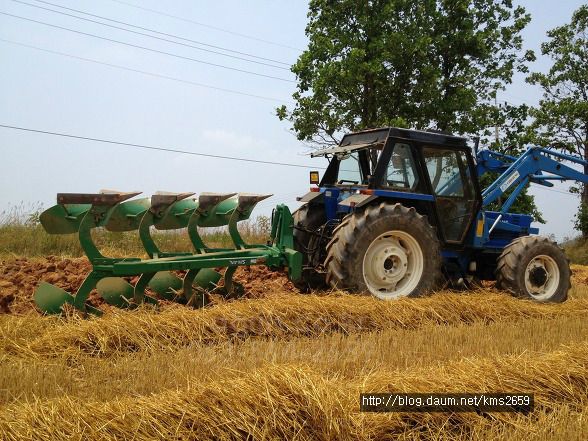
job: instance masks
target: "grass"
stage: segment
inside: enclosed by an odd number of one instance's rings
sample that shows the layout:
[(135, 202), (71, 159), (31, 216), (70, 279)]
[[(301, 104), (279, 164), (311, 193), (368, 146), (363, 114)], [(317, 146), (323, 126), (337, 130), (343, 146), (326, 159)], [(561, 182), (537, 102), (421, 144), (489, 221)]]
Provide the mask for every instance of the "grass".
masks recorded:
[[(278, 338), (315, 337), (336, 332), (348, 334), (390, 329), (419, 329), (432, 326), (483, 323), (530, 318), (550, 318), (563, 316), (588, 315), (588, 299), (584, 297), (558, 305), (542, 304), (515, 299), (507, 295), (479, 292), (474, 294), (443, 294), (420, 299), (403, 299), (393, 302), (384, 302), (368, 296), (336, 295), (319, 296), (281, 295), (223, 303), (203, 310), (193, 310), (180, 306), (172, 306), (156, 314), (148, 308), (137, 311), (116, 310), (100, 318), (64, 320), (37, 316), (23, 317), (8, 316), (0, 318), (0, 349), (5, 353), (33, 354), (52, 356), (76, 356), (80, 354), (108, 357), (121, 352), (172, 350), (196, 343), (213, 344), (250, 338)], [(31, 329), (43, 328), (42, 332), (27, 332), (28, 323)]]
[(22, 354), (5, 354), (0, 360), (0, 368), (4, 374), (0, 378), (0, 404), (15, 402), (57, 398), (65, 394), (72, 399), (108, 401), (130, 395), (149, 395), (171, 389), (182, 389), (197, 381), (201, 382), (235, 377), (267, 365), (306, 365), (323, 375), (333, 375), (351, 379), (384, 370), (411, 370), (421, 366), (434, 366), (464, 358), (522, 354), (529, 351), (553, 351), (561, 345), (582, 342), (588, 330), (588, 323), (585, 316), (561, 316), (552, 319), (536, 318), (507, 322), (460, 324), (453, 326), (428, 326), (415, 330), (394, 329), (346, 335), (338, 333), (314, 338), (301, 337), (289, 339), (249, 339), (211, 345), (195, 344), (171, 351), (163, 349), (149, 352), (120, 352), (110, 357), (97, 358), (89, 355), (72, 358), (67, 356), (40, 356), (31, 358)]
[[(0, 225), (0, 258), (21, 257), (45, 257), (51, 255), (57, 255), (67, 257), (82, 257), (84, 254), (76, 234), (60, 235), (48, 235), (40, 225), (29, 226), (25, 225)], [(105, 255), (116, 257), (129, 256), (146, 257), (145, 251), (136, 232), (127, 232), (119, 233), (109, 232), (103, 229), (98, 229), (92, 232), (95, 242)], [(155, 231), (153, 237), (162, 250), (183, 252), (193, 250), (185, 229), (171, 232)], [(229, 236), (220, 228), (210, 232), (203, 231), (202, 235), (207, 245), (215, 247), (234, 247)], [(239, 227), (245, 241), (249, 243), (266, 243), (268, 237), (264, 234), (257, 232), (254, 222), (243, 221)]]
[[(67, 396), (52, 399), (24, 401), (3, 406), (0, 416), (0, 434), (4, 440), (37, 439), (190, 439), (345, 439), (390, 439), (409, 434), (414, 438), (436, 439), (430, 435), (441, 432), (450, 438), (471, 437), (472, 433), (494, 430), (497, 425), (507, 429), (533, 426), (542, 414), (567, 405), (571, 411), (579, 412), (588, 405), (586, 395), (588, 387), (588, 343), (578, 343), (545, 353), (528, 352), (489, 358), (475, 358), (453, 361), (437, 366), (398, 371), (386, 369), (348, 379), (337, 375), (323, 375), (310, 367), (299, 365), (269, 365), (232, 377), (200, 382), (197, 377), (185, 387), (150, 395), (128, 396), (105, 401), (93, 400), (77, 400)], [(537, 412), (523, 418), (517, 414), (433, 413), (409, 413), (367, 414), (358, 412), (358, 397), (360, 392), (380, 391), (425, 392), (502, 391), (507, 390), (534, 393)]]
[[(60, 235), (48, 235), (40, 225), (5, 224), (0, 226), (0, 258), (19, 257), (45, 257), (51, 255), (57, 255), (67, 257), (82, 257), (84, 254), (76, 234)], [(98, 229), (93, 232), (93, 238), (100, 249), (107, 255), (116, 257), (125, 256), (147, 256), (136, 232), (127, 232), (119, 233), (109, 232), (103, 229)], [(192, 250), (186, 230), (169, 231), (154, 231), (153, 237), (162, 250), (185, 251)], [(245, 241), (249, 243), (266, 243), (267, 235), (259, 230), (255, 221), (242, 221), (239, 226), (240, 230)], [(227, 233), (221, 227), (201, 233), (208, 246), (225, 247), (232, 247), (233, 245)]]
[[(28, 207), (21, 204), (0, 212), (0, 258), (21, 257), (43, 257), (51, 255), (57, 255), (67, 257), (80, 257), (85, 255), (79, 244), (77, 234), (57, 235), (48, 235), (38, 221), (41, 210), (39, 204)], [(98, 246), (107, 255), (116, 257), (127, 256), (147, 256), (136, 231), (119, 233), (110, 232), (100, 228), (92, 231), (93, 237)], [(164, 250), (183, 252), (192, 250), (186, 230), (160, 231), (153, 229), (153, 236), (157, 244)], [(266, 243), (269, 232), (269, 219), (264, 215), (256, 218), (239, 222), (239, 230), (247, 243)], [(201, 233), (205, 241), (209, 246), (223, 247), (233, 247), (232, 243), (224, 228), (203, 228)]]
[[(386, 303), (367, 297), (332, 294), (306, 296), (276, 293), (265, 298), (229, 302), (199, 311), (174, 306), (158, 312), (148, 309), (110, 313), (99, 319), (41, 317), (37, 315), (0, 316), (0, 440), (99, 439), (218, 439), (443, 439), (450, 440), (523, 439), (579, 439), (586, 426), (588, 375), (588, 288), (578, 283), (569, 301), (559, 305), (542, 305), (491, 292), (463, 294), (441, 293), (430, 297)], [(373, 391), (446, 392), (513, 391), (536, 392), (537, 410), (528, 416), (509, 414), (367, 414), (358, 412), (358, 393)], [(579, 280), (584, 280), (584, 267), (573, 267)]]
[[(460, 437), (463, 441), (469, 440), (492, 441), (500, 440), (519, 441), (540, 441), (551, 440), (584, 441), (588, 432), (588, 407), (564, 405), (555, 405), (547, 410), (539, 411), (531, 418), (521, 416), (507, 424), (486, 424), (474, 425), (469, 432)], [(436, 438), (443, 441), (451, 438), (442, 434)], [(453, 436), (454, 440), (459, 439)]]
[(588, 265), (588, 239), (579, 238), (566, 242), (563, 246), (567, 255), (571, 262), (581, 265)]

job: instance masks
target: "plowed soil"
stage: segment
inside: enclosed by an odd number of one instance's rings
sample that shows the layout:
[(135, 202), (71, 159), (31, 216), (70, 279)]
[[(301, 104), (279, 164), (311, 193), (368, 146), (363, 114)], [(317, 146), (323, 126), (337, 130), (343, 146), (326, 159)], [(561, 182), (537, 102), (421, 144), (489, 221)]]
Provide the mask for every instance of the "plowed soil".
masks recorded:
[[(21, 314), (36, 310), (32, 298), (35, 289), (41, 281), (50, 283), (71, 293), (75, 292), (91, 269), (91, 265), (86, 258), (66, 258), (55, 256), (50, 256), (43, 259), (16, 258), (11, 260), (0, 261), (0, 313), (14, 313)], [(237, 270), (234, 279), (243, 285), (245, 297), (259, 298), (264, 297), (271, 292), (297, 292), (284, 273), (274, 272), (265, 267), (244, 267)], [(94, 306), (100, 306), (104, 302), (94, 291), (89, 300)], [(132, 284), (136, 283), (136, 278), (129, 278), (128, 281)]]
[[(67, 258), (56, 256), (51, 256), (41, 259), (14, 258), (10, 260), (0, 261), (0, 313), (13, 313), (20, 314), (35, 311), (32, 295), (35, 289), (41, 281), (45, 281), (61, 288), (71, 293), (75, 292), (91, 269), (91, 265), (86, 258)], [(244, 297), (253, 298), (262, 298), (275, 293), (298, 293), (284, 272), (274, 272), (263, 266), (239, 267), (233, 279), (244, 286)], [(572, 265), (572, 284), (588, 285), (588, 266)], [(101, 306), (103, 302), (100, 296), (93, 292), (88, 301), (95, 306)], [(127, 279), (133, 285), (136, 281), (136, 277)]]
[(40, 281), (45, 281), (61, 288), (69, 292), (74, 292), (82, 283), (91, 266), (86, 258), (67, 259), (49, 255), (46, 259), (34, 260), (23, 258), (0, 262), (0, 312), (23, 313), (34, 309), (32, 294)]

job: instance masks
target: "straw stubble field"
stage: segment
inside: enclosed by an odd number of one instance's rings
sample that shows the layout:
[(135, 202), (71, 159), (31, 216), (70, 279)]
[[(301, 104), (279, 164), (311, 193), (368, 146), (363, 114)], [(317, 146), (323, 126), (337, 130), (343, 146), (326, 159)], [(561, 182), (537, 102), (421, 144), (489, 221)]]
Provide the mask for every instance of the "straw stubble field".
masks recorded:
[[(469, 293), (441, 292), (422, 299), (405, 299), (387, 304), (370, 297), (331, 292), (300, 295), (282, 277), (262, 270), (242, 271), (238, 278), (247, 286), (247, 298), (229, 302), (219, 300), (201, 311), (168, 304), (157, 310), (145, 307), (135, 311), (110, 310), (100, 319), (41, 317), (30, 305), (30, 292), (39, 280), (47, 279), (65, 288), (74, 286), (87, 268), (83, 260), (56, 258), (7, 260), (0, 265), (0, 292), (6, 314), (0, 315), (0, 439), (12, 440), (95, 439), (175, 439), (443, 439), (584, 440), (588, 431), (588, 267), (573, 266), (573, 288), (568, 302), (558, 305), (542, 305), (516, 299), (491, 288)], [(360, 392), (535, 392), (536, 410), (528, 415), (503, 413), (397, 413), (379, 414), (358, 412)]]

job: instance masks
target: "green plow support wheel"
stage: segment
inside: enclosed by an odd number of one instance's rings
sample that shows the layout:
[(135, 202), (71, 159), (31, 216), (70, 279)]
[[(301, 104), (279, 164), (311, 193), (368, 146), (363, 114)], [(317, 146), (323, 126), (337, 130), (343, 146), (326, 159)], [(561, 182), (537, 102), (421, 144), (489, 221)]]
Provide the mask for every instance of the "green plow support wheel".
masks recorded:
[[(37, 288), (33, 296), (34, 301), (38, 309), (45, 314), (59, 314), (63, 312), (62, 308), (65, 304), (74, 305), (75, 297), (61, 288), (57, 287), (46, 282), (41, 282)], [(85, 312), (96, 315), (101, 315), (103, 312), (98, 309), (86, 304), (85, 307)]]
[(189, 285), (184, 287), (183, 293), (186, 304), (194, 308), (201, 308), (207, 305), (210, 301), (209, 293), (216, 289), (222, 277), (220, 273), (213, 269), (209, 268), (205, 268), (197, 270), (188, 271), (184, 280), (184, 284)]

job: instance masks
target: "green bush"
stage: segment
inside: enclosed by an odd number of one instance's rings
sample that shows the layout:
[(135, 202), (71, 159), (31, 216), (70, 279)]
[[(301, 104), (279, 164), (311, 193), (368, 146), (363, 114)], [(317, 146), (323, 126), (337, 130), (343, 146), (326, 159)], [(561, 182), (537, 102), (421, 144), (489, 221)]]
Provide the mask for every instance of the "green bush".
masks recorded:
[(563, 246), (565, 250), (568, 257), (572, 263), (583, 265), (588, 265), (588, 239), (576, 238), (578, 239), (571, 240), (565, 243)]

